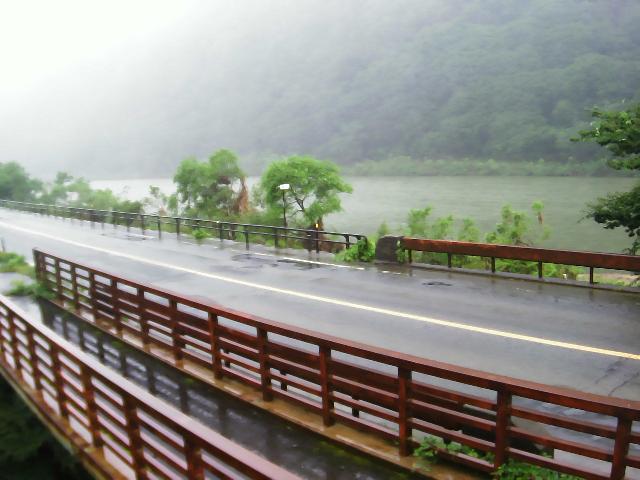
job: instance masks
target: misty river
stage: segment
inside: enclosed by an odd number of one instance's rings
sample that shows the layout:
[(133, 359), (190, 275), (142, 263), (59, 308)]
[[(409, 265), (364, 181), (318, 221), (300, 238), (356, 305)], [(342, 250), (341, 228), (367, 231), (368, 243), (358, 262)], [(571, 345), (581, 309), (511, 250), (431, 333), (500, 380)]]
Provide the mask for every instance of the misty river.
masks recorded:
[[(499, 220), (502, 205), (509, 204), (517, 209), (530, 211), (531, 202), (539, 199), (545, 204), (544, 221), (551, 230), (551, 237), (541, 245), (568, 249), (619, 252), (628, 247), (631, 242), (621, 229), (607, 230), (589, 219), (581, 220), (586, 203), (612, 192), (630, 189), (636, 178), (588, 177), (519, 177), (457, 176), (453, 177), (436, 176), (432, 177), (347, 177), (353, 188), (353, 193), (343, 195), (343, 212), (330, 215), (325, 219), (326, 229), (369, 234), (375, 232), (383, 219), (393, 231), (401, 231), (406, 221), (407, 212), (413, 208), (433, 207), (432, 219), (451, 214), (458, 220), (465, 217), (473, 218), (483, 234), (491, 230)], [(175, 189), (171, 179), (103, 180), (90, 182), (94, 188), (108, 188), (128, 199), (139, 200), (148, 195), (148, 185), (159, 186), (164, 193), (173, 193)], [(247, 185), (254, 186), (260, 177), (249, 177)]]

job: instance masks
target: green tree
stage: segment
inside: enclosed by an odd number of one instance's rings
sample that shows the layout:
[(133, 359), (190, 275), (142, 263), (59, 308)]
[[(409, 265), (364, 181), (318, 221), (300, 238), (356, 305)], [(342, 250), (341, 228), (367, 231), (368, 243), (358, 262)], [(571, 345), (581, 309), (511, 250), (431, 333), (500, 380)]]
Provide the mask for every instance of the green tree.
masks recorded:
[(278, 187), (283, 184), (289, 184), (290, 188), (285, 191), (285, 208), (288, 216), (293, 217), (300, 216), (307, 224), (318, 223), (322, 228), (324, 215), (342, 210), (339, 193), (352, 193), (352, 187), (341, 178), (337, 165), (331, 162), (314, 158), (310, 156), (292, 156), (292, 157), (271, 163), (261, 177), (260, 187), (266, 206), (272, 210), (283, 209), (282, 191)]
[(7, 163), (0, 163), (0, 198), (18, 201), (33, 201), (42, 190), (42, 182), (33, 178), (26, 172), (22, 166), (15, 162), (9, 162)]
[[(640, 103), (628, 109), (621, 111), (602, 111), (596, 108), (592, 114), (597, 120), (590, 129), (579, 131), (579, 137), (574, 141), (592, 141), (607, 149), (612, 154), (607, 164), (617, 170), (640, 170)], [(632, 240), (632, 244), (628, 251), (632, 254), (637, 254), (640, 249), (640, 182), (635, 185), (631, 191), (614, 193), (599, 199), (587, 206), (586, 217), (591, 218), (608, 229), (623, 228)]]
[(237, 156), (229, 150), (219, 150), (210, 156), (208, 161), (201, 162), (194, 158), (189, 158), (182, 161), (174, 176), (174, 182), (177, 187), (177, 198), (184, 206), (189, 213), (210, 216), (221, 215), (229, 217), (246, 211), (248, 204), (248, 193), (246, 185), (246, 175), (239, 166)]

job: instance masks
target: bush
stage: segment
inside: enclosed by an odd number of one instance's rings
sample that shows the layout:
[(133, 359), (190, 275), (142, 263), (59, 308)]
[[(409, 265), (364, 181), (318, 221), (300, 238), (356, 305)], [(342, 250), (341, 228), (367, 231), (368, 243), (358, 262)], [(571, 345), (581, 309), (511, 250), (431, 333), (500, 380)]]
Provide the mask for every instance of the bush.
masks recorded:
[(358, 261), (367, 262), (372, 262), (375, 258), (375, 242), (365, 238), (361, 238), (357, 243), (349, 248), (337, 253), (335, 257), (337, 261), (354, 262)]

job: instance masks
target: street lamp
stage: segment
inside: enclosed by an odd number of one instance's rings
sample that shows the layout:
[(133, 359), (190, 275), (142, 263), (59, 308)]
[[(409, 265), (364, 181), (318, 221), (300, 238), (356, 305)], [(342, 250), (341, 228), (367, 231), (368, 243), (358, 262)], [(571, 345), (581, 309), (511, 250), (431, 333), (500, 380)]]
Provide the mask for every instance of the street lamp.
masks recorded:
[(278, 188), (280, 189), (282, 193), (283, 207), (283, 219), (284, 227), (287, 228), (286, 211), (285, 191), (290, 190), (290, 184), (286, 183), (288, 184), (280, 184)]

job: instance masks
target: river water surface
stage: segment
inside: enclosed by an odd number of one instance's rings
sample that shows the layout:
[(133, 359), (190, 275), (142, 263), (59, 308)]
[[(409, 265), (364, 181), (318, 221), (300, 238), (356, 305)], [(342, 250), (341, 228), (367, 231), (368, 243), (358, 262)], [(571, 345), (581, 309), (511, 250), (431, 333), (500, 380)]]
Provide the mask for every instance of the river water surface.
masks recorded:
[[(581, 220), (587, 203), (612, 192), (627, 190), (638, 180), (633, 178), (539, 177), (455, 177), (351, 177), (347, 179), (353, 187), (353, 193), (342, 195), (343, 212), (327, 216), (324, 226), (328, 229), (369, 234), (375, 232), (382, 221), (386, 221), (391, 229), (400, 232), (404, 229), (407, 213), (410, 209), (433, 206), (433, 217), (452, 215), (457, 219), (468, 217), (474, 219), (483, 233), (492, 230), (499, 220), (501, 207), (507, 203), (520, 210), (529, 210), (533, 201), (540, 200), (545, 204), (544, 221), (551, 230), (551, 237), (541, 244), (545, 246), (568, 249), (619, 252), (628, 247), (631, 242), (622, 230), (606, 230), (591, 220)], [(176, 190), (170, 178), (149, 179), (92, 181), (94, 188), (108, 188), (133, 200), (138, 200), (148, 195), (148, 185), (157, 185), (166, 193), (172, 193)], [(259, 177), (249, 177), (248, 186), (256, 185)]]

